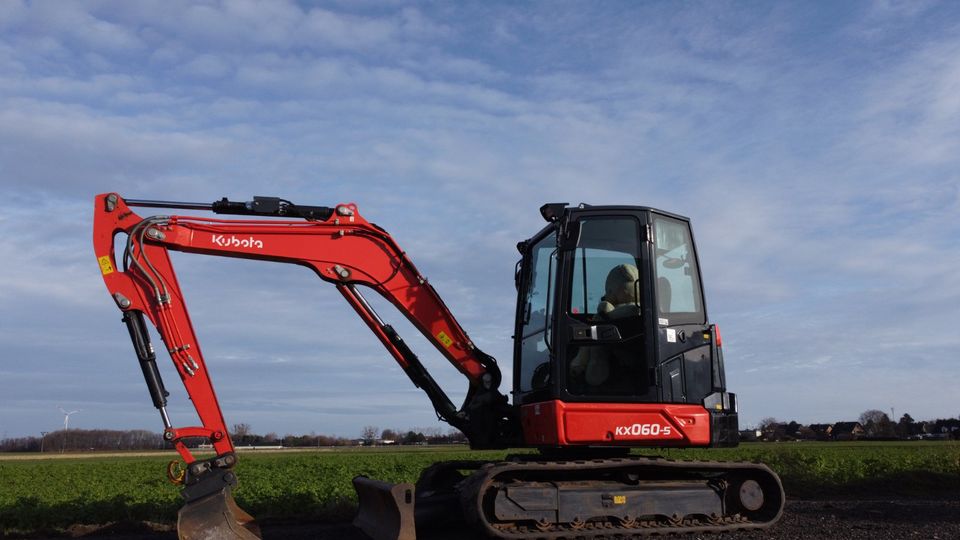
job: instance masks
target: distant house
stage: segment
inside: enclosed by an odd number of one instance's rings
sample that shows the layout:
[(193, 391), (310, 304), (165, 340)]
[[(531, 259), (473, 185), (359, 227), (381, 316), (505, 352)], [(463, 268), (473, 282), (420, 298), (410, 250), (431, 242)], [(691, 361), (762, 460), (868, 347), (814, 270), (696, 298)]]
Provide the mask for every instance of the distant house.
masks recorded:
[(762, 433), (760, 430), (750, 429), (745, 430), (740, 430), (739, 434), (739, 438), (741, 442), (753, 442), (758, 441)]
[(856, 440), (864, 436), (865, 431), (862, 425), (858, 422), (839, 422), (834, 424), (828, 429), (828, 433), (831, 439), (838, 441), (845, 441)]
[(813, 433), (816, 440), (825, 441), (830, 439), (830, 431), (832, 427), (832, 424), (810, 424), (808, 427)]

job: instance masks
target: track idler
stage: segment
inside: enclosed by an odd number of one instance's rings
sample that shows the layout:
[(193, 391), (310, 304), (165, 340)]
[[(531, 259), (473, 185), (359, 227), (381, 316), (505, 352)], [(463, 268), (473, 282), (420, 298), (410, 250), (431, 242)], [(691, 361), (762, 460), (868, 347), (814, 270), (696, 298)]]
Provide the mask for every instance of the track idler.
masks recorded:
[(181, 496), (187, 501), (179, 511), (177, 528), (180, 540), (260, 540), (261, 532), (253, 517), (239, 507), (232, 496), (231, 490), (237, 483), (236, 477), (232, 470), (212, 468), (193, 478), (188, 474)]

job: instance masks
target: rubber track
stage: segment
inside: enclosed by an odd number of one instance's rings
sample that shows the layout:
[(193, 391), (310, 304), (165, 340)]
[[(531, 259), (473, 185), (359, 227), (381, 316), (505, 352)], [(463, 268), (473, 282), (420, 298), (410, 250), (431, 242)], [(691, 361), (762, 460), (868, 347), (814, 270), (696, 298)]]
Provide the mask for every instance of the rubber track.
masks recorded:
[[(461, 487), (461, 497), (467, 519), (493, 537), (512, 540), (572, 540), (641, 538), (652, 535), (725, 532), (736, 530), (768, 528), (779, 520), (782, 515), (785, 498), (781, 482), (775, 473), (763, 464), (734, 462), (678, 461), (655, 457), (625, 457), (621, 458), (567, 461), (514, 461), (487, 463), (470, 476)], [(564, 480), (563, 472), (583, 473), (584, 471), (611, 472), (618, 469), (653, 473), (657, 475), (673, 472), (684, 478), (690, 478), (691, 473), (703, 474), (705, 478), (721, 473), (727, 474), (746, 473), (753, 477), (761, 477), (772, 488), (764, 490), (766, 501), (760, 510), (750, 515), (735, 514), (700, 520), (677, 516), (635, 521), (627, 525), (612, 520), (572, 524), (552, 524), (548, 527), (541, 528), (528, 523), (491, 523), (483, 506), (487, 491), (498, 489), (498, 477), (515, 474), (550, 472), (559, 484)]]

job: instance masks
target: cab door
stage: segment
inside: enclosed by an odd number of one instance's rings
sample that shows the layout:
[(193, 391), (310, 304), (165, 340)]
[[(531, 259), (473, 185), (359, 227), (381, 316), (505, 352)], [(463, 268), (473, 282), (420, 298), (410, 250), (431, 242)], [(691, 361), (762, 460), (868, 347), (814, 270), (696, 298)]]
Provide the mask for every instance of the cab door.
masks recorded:
[(651, 215), (653, 258), (653, 272), (657, 335), (657, 358), (656, 375), (659, 381), (660, 401), (676, 403), (701, 403), (714, 389), (714, 361), (711, 343), (711, 327), (708, 327), (698, 260), (689, 221), (654, 211)]
[(554, 316), (556, 304), (556, 277), (558, 270), (556, 228), (550, 227), (523, 245), (523, 256), (518, 273), (518, 300), (514, 342), (514, 402), (519, 404), (548, 400), (552, 397), (553, 367), (554, 362), (553, 343)]
[(559, 394), (564, 401), (603, 402), (632, 402), (656, 400), (656, 392), (651, 375), (652, 361), (646, 338), (647, 333), (643, 307), (649, 304), (649, 273), (644, 252), (646, 224), (643, 212), (613, 212), (606, 210), (577, 214), (578, 243), (562, 253), (565, 270), (563, 280), (563, 311), (559, 314), (558, 338), (562, 334), (562, 346), (559, 350)]

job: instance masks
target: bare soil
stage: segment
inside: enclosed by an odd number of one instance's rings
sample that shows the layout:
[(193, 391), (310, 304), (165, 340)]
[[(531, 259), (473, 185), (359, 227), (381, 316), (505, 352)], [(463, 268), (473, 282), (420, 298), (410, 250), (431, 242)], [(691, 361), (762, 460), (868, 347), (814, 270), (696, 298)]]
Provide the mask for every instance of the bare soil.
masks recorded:
[[(787, 502), (784, 517), (769, 530), (703, 535), (679, 535), (666, 537), (679, 540), (799, 540), (833, 538), (848, 540), (898, 540), (911, 538), (937, 540), (960, 539), (960, 500), (854, 500), (832, 501), (791, 500)], [(133, 525), (76, 526), (58, 535), (35, 535), (27, 537), (0, 534), (3, 539), (24, 538), (39, 540), (45, 538), (82, 538), (88, 540), (176, 540), (177, 536), (170, 526), (142, 523)], [(262, 526), (264, 539), (317, 540), (368, 540), (365, 535), (348, 523), (322, 524), (275, 524), (266, 523)], [(483, 536), (461, 529), (457, 530), (434, 531), (424, 536), (422, 540), (480, 540)]]

